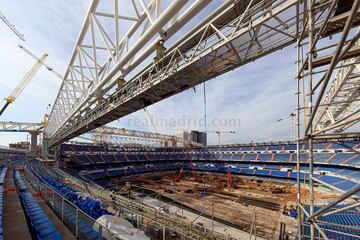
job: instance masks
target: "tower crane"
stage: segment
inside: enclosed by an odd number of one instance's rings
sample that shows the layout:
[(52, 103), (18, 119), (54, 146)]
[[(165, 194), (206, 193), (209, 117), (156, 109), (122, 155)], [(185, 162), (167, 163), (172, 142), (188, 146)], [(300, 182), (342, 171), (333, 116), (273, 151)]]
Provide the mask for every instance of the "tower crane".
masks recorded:
[(279, 122), (286, 119), (290, 117), (291, 118), (295, 117), (296, 116), (295, 112), (294, 112), (290, 113), (290, 114), (285, 116), (278, 119), (277, 122)]
[(19, 32), (15, 27), (16, 26), (10, 23), (12, 22), (8, 22), (10, 21), (5, 17), (1, 11), (0, 12), (0, 19), (4, 21), (3, 22), (18, 36), (22, 41), (25, 41), (24, 35)]
[(145, 112), (148, 119), (154, 132), (157, 133), (158, 133), (158, 131), (154, 123), (154, 119), (152, 115), (150, 113), (148, 109), (149, 108), (144, 107), (144, 112)]
[(49, 55), (45, 53), (33, 66), (27, 73), (21, 81), (13, 91), (10, 96), (5, 99), (6, 101), (5, 105), (3, 107), (0, 111), (0, 116), (1, 116), (7, 107), (12, 103), (13, 103), (23, 90), (33, 78), (47, 57)]
[(277, 120), (277, 122), (280, 122), (289, 118), (290, 118), (291, 122), (291, 140), (295, 140), (295, 119), (296, 113), (294, 112), (290, 113), (289, 115), (282, 117)]
[(237, 132), (233, 131), (222, 131), (216, 130), (218, 131), (207, 131), (207, 133), (214, 133), (218, 135), (218, 145), (222, 144), (221, 143), (221, 134), (224, 133), (234, 134)]
[[(42, 61), (42, 65), (48, 70), (55, 74), (56, 76), (62, 80), (63, 80), (63, 76), (54, 70), (55, 69), (45, 63), (46, 62)], [(19, 43), (18, 47), (25, 51), (25, 52), (36, 60), (38, 61), (41, 60), (37, 57), (22, 45), (20, 44)]]
[[(150, 113), (148, 109), (145, 106), (144, 111), (150, 123), (152, 128), (155, 133), (158, 133), (158, 131), (154, 123), (153, 117)], [(55, 74), (59, 79), (63, 80), (63, 76), (56, 71), (55, 70), (55, 69), (47, 64), (43, 61), (42, 60), (42, 65), (48, 70)], [(20, 44), (17, 46), (26, 52), (26, 53), (36, 60), (41, 60), (26, 48), (22, 45)]]

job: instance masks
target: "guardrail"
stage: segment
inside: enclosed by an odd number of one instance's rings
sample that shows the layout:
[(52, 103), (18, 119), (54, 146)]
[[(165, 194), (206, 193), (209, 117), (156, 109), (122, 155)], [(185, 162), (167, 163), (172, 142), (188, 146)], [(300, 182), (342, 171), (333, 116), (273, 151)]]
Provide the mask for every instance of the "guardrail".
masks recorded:
[[(183, 217), (179, 217), (171, 214), (166, 214), (158, 210), (145, 205), (132, 199), (126, 198), (113, 192), (107, 190), (95, 184), (89, 184), (76, 178), (57, 168), (56, 171), (61, 171), (61, 175), (82, 187), (88, 190), (91, 195), (94, 195), (112, 202), (114, 207), (116, 206), (120, 216), (130, 221), (135, 226), (149, 235), (154, 239), (170, 239), (195, 240), (207, 238), (208, 239), (229, 239), (229, 237), (218, 232), (214, 232), (203, 227), (199, 228), (191, 222), (184, 221)], [(153, 232), (154, 228), (156, 232)], [(178, 238), (173, 236), (178, 236)]]
[(25, 168), (24, 174), (26, 178), (35, 190), (39, 193), (42, 198), (58, 217), (68, 228), (75, 237), (79, 239), (87, 239), (91, 236), (98, 236), (98, 239), (122, 240), (113, 234), (105, 227), (96, 222), (97, 221), (88, 215), (78, 207), (63, 197), (59, 194), (52, 188), (41, 181)]
[[(164, 218), (160, 218), (161, 213), (156, 213), (157, 217), (159, 221), (154, 220), (154, 218), (147, 216), (148, 212), (142, 207), (136, 206), (133, 201), (127, 203), (123, 201), (119, 202), (110, 192), (105, 190), (98, 186), (87, 186), (91, 193), (106, 199), (111, 200), (117, 205), (118, 216), (127, 220), (136, 228), (144, 232), (151, 239), (159, 239), (164, 240), (169, 239), (196, 240), (200, 239), (194, 230), (192, 233), (185, 233), (178, 229), (173, 227), (170, 227), (165, 223)], [(93, 227), (93, 230), (99, 234), (99, 239), (108, 239), (113, 240), (122, 238), (115, 236), (107, 229), (103, 226), (99, 225), (96, 221), (76, 206), (61, 196), (53, 189), (45, 184), (25, 168), (25, 176), (33, 186), (41, 195), (41, 196), (57, 215), (60, 219), (78, 239), (87, 239), (79, 230), (79, 226), (82, 221)], [(75, 215), (76, 219), (75, 223), (70, 223), (65, 219), (64, 209), (69, 209)], [(65, 177), (69, 177), (66, 173)]]

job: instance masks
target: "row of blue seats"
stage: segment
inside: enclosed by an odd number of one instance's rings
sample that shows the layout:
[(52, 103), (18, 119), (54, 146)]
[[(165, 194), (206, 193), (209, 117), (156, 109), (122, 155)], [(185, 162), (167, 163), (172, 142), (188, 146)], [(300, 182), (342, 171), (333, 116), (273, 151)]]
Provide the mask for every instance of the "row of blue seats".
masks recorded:
[[(319, 176), (318, 179), (324, 182), (332, 185), (344, 191), (347, 191), (359, 184), (357, 183), (340, 177), (323, 175), (321, 176)], [(360, 196), (360, 191), (359, 194)]]
[[(355, 236), (360, 236), (360, 231), (353, 228), (348, 228), (343, 226), (349, 226), (354, 227), (359, 229), (360, 225), (360, 212), (354, 209), (337, 213), (324, 217), (318, 217), (318, 221), (338, 224), (339, 226), (323, 223), (319, 223), (319, 226), (322, 228), (329, 239), (342, 239), (351, 240), (360, 239)], [(310, 235), (310, 229), (308, 225), (304, 229), (304, 234), (308, 238)], [(327, 212), (335, 210), (341, 208), (346, 207), (346, 205), (339, 205), (332, 208), (326, 211)], [(322, 206), (315, 206), (315, 212)], [(317, 229), (314, 234), (319, 237)], [(307, 211), (309, 211), (309, 206), (306, 206)]]
[(20, 175), (19, 171), (15, 170), (13, 176), (18, 189), (20, 193), (20, 197), (22, 205), (25, 211), (26, 216), (30, 227), (31, 227), (32, 232), (38, 240), (62, 240), (62, 237), (46, 214), (45, 213), (42, 208), (37, 201), (33, 196), (32, 193), (27, 191), (27, 187), (25, 183), (22, 179)]
[[(135, 171), (144, 167), (149, 168), (150, 165), (159, 165), (157, 164), (166, 165), (174, 165), (173, 161), (151, 161), (143, 163), (136, 162), (128, 163), (108, 163), (104, 165), (98, 165), (94, 164), (90, 165), (80, 165), (72, 166), (71, 170), (79, 172), (84, 170), (87, 171), (91, 171), (100, 169), (104, 169), (123, 168), (127, 168), (127, 167), (135, 169)], [(239, 168), (260, 168), (278, 170), (282, 168), (288, 168), (293, 169), (296, 165), (290, 165), (286, 163), (271, 163), (265, 162), (261, 163), (257, 162), (251, 163), (241, 163), (229, 161), (225, 163), (221, 161), (211, 161), (191, 161), (195, 164), (204, 165), (218, 165), (223, 166), (226, 164)], [(333, 166), (325, 167), (328, 165), (320, 164), (315, 164), (315, 171), (320, 172), (331, 172), (337, 174), (343, 175), (347, 175), (353, 178), (360, 178), (360, 170), (344, 168), (343, 166)], [(190, 161), (181, 161), (187, 163)]]
[[(115, 163), (98, 166), (96, 165), (77, 166), (71, 167), (72, 170), (77, 171), (94, 171), (94, 175), (102, 175), (102, 171), (101, 173), (95, 172), (95, 170), (102, 170), (106, 169), (109, 176), (113, 175), (122, 174), (122, 175), (131, 174), (134, 172), (142, 172), (145, 168), (147, 172), (148, 171), (154, 171), (158, 170), (158, 167), (172, 165), (174, 165), (174, 163), (170, 161), (159, 162), (153, 161), (145, 164), (135, 163), (129, 164), (121, 163)], [(282, 168), (294, 169), (295, 165), (280, 164), (264, 163), (241, 163), (227, 162), (227, 164), (234, 168), (262, 168), (268, 170), (279, 170)], [(337, 174), (344, 175), (348, 175), (353, 178), (360, 178), (360, 171), (353, 169), (345, 169), (342, 167), (324, 167), (324, 165), (317, 165), (314, 171), (321, 172), (331, 172)], [(194, 161), (193, 163), (200, 166), (203, 168), (208, 167), (206, 166), (220, 167), (225, 165), (225, 163), (218, 161), (214, 162), (210, 161), (202, 162)], [(186, 160), (182, 163), (188, 163)], [(122, 168), (118, 170), (114, 170), (118, 168)]]
[[(270, 170), (272, 171), (266, 170), (257, 169), (257, 170), (252, 169), (234, 168), (230, 168), (230, 172), (234, 174), (239, 174), (250, 175), (270, 177), (283, 178), (294, 180), (298, 177), (296, 172), (291, 172), (275, 170)], [(349, 180), (344, 179), (340, 177), (331, 176), (315, 174), (314, 173), (314, 177), (318, 177), (322, 181), (329, 184), (334, 186), (339, 189), (345, 191), (349, 190), (357, 185), (357, 183)], [(200, 166), (198, 165), (194, 167), (199, 170), (206, 171), (212, 171), (222, 173), (226, 173), (228, 168), (227, 167), (209, 166)], [(309, 174), (300, 173), (301, 180), (309, 179)], [(189, 163), (186, 169), (190, 170), (193, 168)], [(356, 194), (360, 197), (360, 192)]]
[(19, 172), (18, 170), (14, 170), (13, 174), (17, 187), (21, 192), (26, 191), (28, 190), (27, 186), (21, 177)]
[[(98, 164), (122, 162), (139, 162), (156, 161), (177, 161), (181, 160), (204, 161), (244, 161), (267, 162), (271, 161), (274, 162), (295, 162), (296, 154), (281, 153), (273, 154), (269, 153), (257, 154), (250, 153), (246, 154), (234, 153), (236, 154), (222, 154), (218, 153), (214, 154), (194, 154), (190, 155), (182, 154), (125, 154), (116, 153), (118, 154), (88, 154), (74, 155), (70, 156), (71, 161), (81, 165)], [(326, 163), (332, 165), (345, 164), (351, 166), (360, 165), (360, 154), (354, 153), (332, 153), (314, 153), (314, 163)], [(300, 154), (300, 162), (305, 162), (307, 159), (307, 154)]]
[[(203, 151), (266, 151), (264, 150), (273, 151), (279, 151), (283, 149), (288, 150), (296, 150), (296, 144), (281, 144), (262, 144), (244, 145), (222, 146), (214, 146), (199, 148), (166, 148), (144, 147), (134, 147), (130, 148), (120, 147), (116, 147), (101, 145), (89, 145), (67, 144), (61, 144), (61, 151), (70, 151), (107, 152), (114, 151), (112, 152), (135, 151), (160, 152), (165, 152), (169, 151), (174, 152), (180, 152)], [(357, 140), (353, 140), (351, 141), (339, 142), (335, 141), (331, 142), (316, 143), (313, 145), (315, 149), (350, 149), (358, 146), (360, 142)], [(307, 149), (308, 145), (300, 144), (300, 149)]]
[[(296, 172), (281, 171), (278, 169), (253, 169), (237, 167), (232, 167), (230, 168), (223, 165), (198, 165), (200, 164), (193, 165), (189, 163), (185, 164), (161, 164), (150, 166), (146, 166), (109, 171), (109, 169), (102, 169), (102, 171), (98, 171), (90, 172), (85, 175), (87, 180), (92, 181), (102, 179), (108, 177), (119, 177), (137, 174), (144, 174), (154, 172), (179, 170), (184, 167), (185, 169), (190, 171), (194, 169), (198, 171), (203, 171), (219, 173), (227, 173), (229, 168), (232, 174), (247, 175), (257, 176), (261, 177), (280, 178), (294, 180), (298, 177)], [(331, 185), (332, 185), (341, 190), (346, 191), (357, 185), (357, 183), (340, 177), (331, 176), (325, 175), (315, 174), (314, 176), (319, 178), (322, 181)], [(309, 179), (309, 175), (302, 173), (300, 175), (301, 179)], [(360, 196), (360, 193), (357, 194)]]
[[(252, 169), (230, 168), (231, 173), (238, 174), (252, 175), (259, 176), (282, 178), (293, 180), (297, 179), (297, 172), (291, 172), (275, 170), (270, 171), (268, 170), (259, 170), (261, 169), (256, 170)], [(343, 191), (347, 191), (356, 186), (358, 183), (338, 177), (324, 175), (314, 174), (314, 177), (318, 177), (322, 181), (331, 185)], [(204, 166), (196, 166), (197, 169), (205, 171), (212, 171), (216, 172), (225, 173), (228, 168), (224, 167), (220, 167), (208, 166), (204, 168)], [(301, 180), (309, 179), (309, 174), (300, 173)], [(188, 170), (191, 170), (191, 167), (188, 167)], [(360, 196), (360, 192), (358, 192), (357, 195)]]
[(95, 219), (95, 220), (103, 215), (110, 215), (111, 213), (107, 211), (108, 210), (102, 208), (101, 203), (99, 200), (95, 200), (87, 197), (87, 198), (82, 197), (79, 193), (75, 191), (65, 184), (54, 179), (50, 177), (46, 177), (44, 178), (47, 183), (48, 183), (60, 194), (90, 216)]
[(0, 240), (2, 240), (4, 238), (3, 233), (3, 217), (4, 199), (4, 186), (3, 186), (7, 169), (6, 167), (5, 167), (1, 169), (0, 178)]
[(33, 232), (35, 233), (38, 240), (61, 240), (63, 239), (59, 232), (56, 229), (51, 221), (45, 213), (37, 201), (32, 195), (31, 192), (20, 192), (20, 196), (22, 203), (24, 209), (29, 223)]
[[(322, 224), (318, 224), (323, 230), (323, 231), (329, 239), (353, 240), (358, 240), (359, 238), (358, 236), (360, 235), (359, 231), (355, 231), (355, 230), (343, 227), (331, 225)], [(301, 239), (310, 239), (310, 228), (307, 224), (304, 228), (304, 237)], [(317, 229), (315, 229), (315, 239), (323, 239), (319, 233)]]
[[(113, 177), (118, 176), (118, 177), (136, 174), (150, 173), (152, 172), (180, 170), (183, 166), (187, 170), (191, 170), (193, 169), (201, 171), (227, 172), (229, 168), (224, 166), (204, 165), (199, 165), (193, 166), (190, 164), (163, 164), (159, 165), (142, 167), (131, 168), (114, 170), (112, 171), (109, 169), (103, 169), (103, 171), (90, 172), (86, 174), (92, 180), (94, 180), (106, 177)], [(260, 169), (236, 168), (230, 168), (231, 173), (238, 174), (256, 175), (260, 175), (278, 177), (288, 177), (288, 171), (264, 170)]]
[(1, 169), (0, 178), (0, 185), (4, 184), (5, 177), (7, 170), (7, 168), (5, 167)]
[[(78, 222), (79, 226), (79, 239), (95, 240), (100, 239), (105, 239), (103, 238), (99, 238), (99, 234), (97, 231), (93, 230), (91, 225), (90, 225), (85, 221), (83, 219), (79, 218)], [(63, 214), (64, 220), (66, 225), (70, 228), (75, 228), (76, 224), (76, 213), (73, 208), (68, 207), (64, 204)], [(62, 213), (61, 205), (57, 204), (59, 205), (55, 205), (55, 211), (60, 217)]]
[[(337, 204), (326, 210), (323, 212), (326, 213), (331, 212), (335, 210), (341, 209), (348, 206), (350, 204)], [(355, 209), (352, 209), (341, 212), (341, 214), (354, 215), (358, 215), (359, 217), (360, 212), (354, 208)], [(314, 208), (314, 212), (315, 212), (321, 209), (321, 208), (326, 205), (315, 205)], [(308, 211), (306, 212), (310, 212), (310, 206), (308, 205), (306, 205), (305, 208)]]
[[(73, 189), (65, 184), (61, 182), (56, 180), (49, 176), (47, 176), (42, 166), (38, 165), (36, 162), (32, 162), (36, 164), (36, 167), (32, 166), (31, 167), (32, 172), (40, 179), (45, 183), (51, 187), (59, 194), (73, 204), (77, 206), (91, 217), (95, 219), (105, 214), (111, 214), (111, 213), (102, 208), (100, 201), (81, 197), (78, 192)], [(75, 208), (70, 205), (66, 204), (55, 204), (54, 209), (58, 216), (63, 216), (66, 225), (71, 229), (75, 230), (76, 222), (76, 213)], [(98, 232), (92, 229), (92, 223), (85, 219), (79, 217), (78, 219), (79, 229), (78, 227), (79, 234), (78, 238), (81, 239), (95, 240), (96, 239), (105, 239), (100, 237)], [(82, 216), (81, 213), (77, 216)], [(64, 208), (62, 213), (62, 207)]]
[(84, 152), (103, 152), (108, 151), (106, 152), (113, 151), (111, 152), (129, 151), (127, 152), (133, 151), (137, 151), (135, 152), (142, 151), (147, 151), (154, 148), (142, 147), (116, 147), (101, 145), (87, 145), (69, 144), (62, 144), (61, 147), (61, 151), (65, 151)]
[(89, 198), (85, 198), (81, 196), (78, 192), (73, 189), (66, 184), (59, 181), (51, 177), (46, 175), (46, 173), (41, 171), (42, 167), (38, 164), (36, 167), (32, 167), (31, 169), (35, 175), (45, 183), (54, 189), (56, 192), (69, 201), (80, 208), (83, 211), (90, 216), (95, 220), (103, 215), (111, 215), (111, 213), (102, 207), (100, 201)]
[[(152, 167), (148, 164), (144, 165), (144, 164), (138, 165), (140, 164), (128, 165), (122, 166), (118, 164), (108, 164), (105, 166), (99, 166), (93, 165), (72, 167), (71, 170), (77, 171), (94, 171), (84, 178), (89, 178), (89, 180), (94, 180), (105, 177), (123, 176), (137, 174), (145, 173), (149, 173), (157, 171), (165, 171), (167, 166), (174, 165), (171, 161), (167, 161), (162, 163), (156, 162), (152, 162)], [(267, 170), (279, 170), (282, 168), (289, 168), (293, 170), (294, 166), (288, 166), (285, 164), (273, 164), (269, 163), (255, 164), (244, 164), (238, 163), (234, 164), (233, 162), (229, 163), (234, 169), (239, 168), (264, 168), (263, 172), (261, 173), (260, 169), (255, 173), (263, 175), (269, 175)], [(345, 179), (341, 176), (345, 175), (352, 178), (360, 178), (360, 171), (353, 169), (345, 169), (342, 167), (323, 167), (323, 165), (319, 165), (322, 167), (316, 167), (314, 171), (321, 172), (331, 172), (340, 177), (338, 182)], [(208, 170), (215, 170), (219, 167), (224, 166), (224, 163), (218, 161), (214, 164), (209, 161), (202, 163), (194, 162), (203, 170), (210, 169)], [(340, 184), (338, 188), (345, 190), (349, 189), (354, 183), (353, 181), (348, 182), (350, 183)], [(253, 171), (247, 170), (242, 170), (249, 174), (253, 173)], [(116, 170), (112, 170), (112, 169), (121, 167), (123, 169)], [(167, 170), (173, 170), (173, 167), (171, 167)], [(105, 168), (107, 171), (103, 172)], [(95, 171), (93, 170), (101, 170), (99, 171)]]

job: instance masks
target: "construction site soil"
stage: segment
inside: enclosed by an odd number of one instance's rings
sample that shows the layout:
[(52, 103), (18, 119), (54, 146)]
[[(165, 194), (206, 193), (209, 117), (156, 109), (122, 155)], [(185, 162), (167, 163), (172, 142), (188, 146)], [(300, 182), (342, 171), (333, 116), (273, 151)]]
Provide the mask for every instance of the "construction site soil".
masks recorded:
[[(231, 181), (229, 181), (229, 176), (217, 174), (199, 174), (191, 172), (185, 172), (181, 174), (177, 173), (161, 173), (127, 179), (117, 179), (116, 182), (120, 187), (130, 183), (133, 189), (137, 186), (143, 187), (182, 204), (203, 214), (219, 219), (232, 226), (247, 232), (256, 231), (256, 235), (268, 239), (273, 239), (278, 231), (281, 222), (285, 222), (287, 231), (290, 235), (294, 235), (296, 227), (296, 220), (292, 218), (288, 217), (289, 211), (292, 207), (296, 208), (296, 185), (292, 182), (283, 182), (274, 180), (250, 178), (235, 176), (231, 176)], [(315, 198), (324, 199), (330, 199), (335, 196), (330, 192), (316, 189)], [(301, 189), (303, 199), (308, 199), (310, 192), (306, 189)], [(256, 226), (251, 226), (254, 221)]]

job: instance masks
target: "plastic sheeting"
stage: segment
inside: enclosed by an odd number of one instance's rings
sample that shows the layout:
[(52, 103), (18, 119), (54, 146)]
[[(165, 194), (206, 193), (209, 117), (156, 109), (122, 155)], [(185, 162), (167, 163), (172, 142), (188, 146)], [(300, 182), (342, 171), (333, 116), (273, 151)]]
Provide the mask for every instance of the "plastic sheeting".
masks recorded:
[[(124, 240), (150, 240), (150, 238), (146, 236), (143, 232), (135, 228), (131, 223), (124, 219), (117, 216), (105, 215), (103, 215), (103, 216), (97, 219), (95, 224), (94, 227), (95, 229), (99, 228), (95, 225), (99, 224), (108, 229), (111, 233), (112, 234), (117, 237)], [(111, 237), (108, 233), (104, 233), (103, 231), (103, 236), (107, 239), (111, 239)]]

